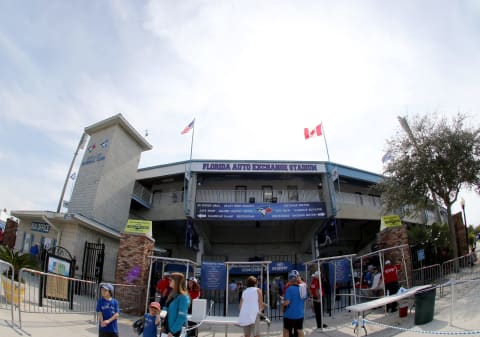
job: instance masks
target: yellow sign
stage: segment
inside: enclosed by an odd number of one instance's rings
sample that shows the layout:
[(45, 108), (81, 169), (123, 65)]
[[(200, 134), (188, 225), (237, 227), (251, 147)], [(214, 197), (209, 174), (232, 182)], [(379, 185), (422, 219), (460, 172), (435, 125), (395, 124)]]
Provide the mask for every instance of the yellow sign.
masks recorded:
[(129, 219), (125, 228), (124, 233), (143, 234), (145, 234), (151, 237), (152, 235), (152, 221), (146, 220), (139, 220)]
[(384, 229), (393, 227), (402, 226), (402, 223), (400, 217), (397, 215), (387, 215), (381, 217), (381, 224), (380, 231)]

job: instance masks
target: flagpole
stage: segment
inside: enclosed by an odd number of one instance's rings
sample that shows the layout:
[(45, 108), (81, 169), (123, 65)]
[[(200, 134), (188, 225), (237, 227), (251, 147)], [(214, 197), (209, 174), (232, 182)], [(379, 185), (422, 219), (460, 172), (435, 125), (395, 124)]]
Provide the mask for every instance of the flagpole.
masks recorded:
[(191, 140), (190, 155), (190, 160), (189, 173), (191, 173), (192, 156), (193, 150), (194, 135), (195, 127), (195, 117), (193, 120), (193, 124)]
[(188, 171), (187, 169), (185, 170), (184, 185), (184, 209), (186, 216), (189, 216), (190, 210), (188, 209), (190, 198), (189, 198), (191, 193), (188, 187), (190, 185), (191, 173), (192, 162), (193, 148), (194, 139), (195, 123), (195, 119), (194, 117), (193, 122), (191, 140), (190, 153)]
[(322, 128), (323, 136), (325, 144), (327, 155), (328, 161), (330, 164), (330, 159), (328, 147), (327, 143), (326, 136), (324, 128), (323, 121), (321, 125)]
[(83, 133), (77, 147), (75, 152), (71, 163), (63, 186), (60, 198), (57, 208), (57, 213), (60, 213), (62, 206), (62, 204), (66, 189), (74, 164), (75, 161), (80, 149), (84, 147), (86, 139), (86, 133)]
[(332, 212), (333, 218), (335, 222), (336, 240), (338, 240), (338, 230), (336, 224), (336, 217), (337, 213), (336, 204), (336, 199), (335, 190), (333, 187), (333, 194), (330, 186), (334, 187), (332, 179), (331, 168), (331, 164), (328, 147), (323, 122), (322, 122), (321, 126), (326, 149), (328, 162), (327, 167), (327, 180), (328, 184), (327, 184), (329, 191), (330, 196), (330, 200), (332, 204)]

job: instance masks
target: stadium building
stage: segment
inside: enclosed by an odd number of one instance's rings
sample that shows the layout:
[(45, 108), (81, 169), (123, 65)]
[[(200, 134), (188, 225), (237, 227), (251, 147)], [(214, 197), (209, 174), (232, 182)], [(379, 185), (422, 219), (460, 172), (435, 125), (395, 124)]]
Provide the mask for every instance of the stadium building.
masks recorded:
[[(370, 251), (374, 248), (383, 213), (380, 197), (370, 188), (381, 179), (380, 175), (336, 163), (319, 161), (193, 160), (138, 169), (141, 153), (153, 147), (119, 114), (85, 128), (89, 140), (80, 165), (67, 212), (41, 211), (11, 211), (20, 220), (15, 248), (27, 252), (35, 244), (47, 248), (54, 246), (64, 247), (76, 260), (75, 277), (114, 281), (120, 241), (128, 219), (151, 220), (155, 254), (193, 260), (199, 264), (206, 261), (272, 261), (272, 272), (282, 273), (315, 258)], [(433, 213), (418, 219), (402, 219), (410, 222), (425, 223), (433, 221)]]

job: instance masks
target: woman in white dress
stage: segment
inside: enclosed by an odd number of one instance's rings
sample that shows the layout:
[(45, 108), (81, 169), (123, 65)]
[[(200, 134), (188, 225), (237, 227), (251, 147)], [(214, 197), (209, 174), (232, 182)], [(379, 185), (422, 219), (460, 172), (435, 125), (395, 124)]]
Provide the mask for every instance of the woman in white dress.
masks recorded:
[(263, 297), (261, 289), (257, 288), (258, 281), (254, 276), (250, 276), (245, 283), (247, 288), (243, 291), (240, 303), (239, 325), (243, 327), (245, 337), (249, 337), (253, 336), (257, 337), (260, 335), (259, 326), (259, 315), (264, 308)]

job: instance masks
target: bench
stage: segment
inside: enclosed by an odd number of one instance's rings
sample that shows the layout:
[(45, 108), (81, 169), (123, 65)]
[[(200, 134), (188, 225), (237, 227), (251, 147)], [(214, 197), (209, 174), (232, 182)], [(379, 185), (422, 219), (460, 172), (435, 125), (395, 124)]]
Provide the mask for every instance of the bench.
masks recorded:
[(432, 287), (432, 285), (424, 285), (420, 286), (416, 286), (408, 289), (404, 292), (380, 298), (370, 301), (358, 304), (347, 306), (346, 309), (355, 313), (356, 317), (356, 322), (355, 331), (361, 323), (360, 327), (364, 329), (366, 334), (366, 329), (362, 322), (359, 321), (365, 316), (365, 312), (381, 307), (385, 306), (388, 304), (393, 303), (412, 296), (417, 293)]
[[(228, 333), (228, 326), (239, 326), (238, 320), (238, 316), (217, 316), (209, 315), (207, 311), (207, 299), (194, 299), (192, 302), (192, 314), (188, 316), (188, 320), (197, 324), (189, 328), (197, 328), (202, 325), (221, 325), (225, 326), (225, 337)], [(267, 337), (269, 334), (269, 320), (265, 320), (267, 323)], [(215, 336), (215, 332), (216, 331), (212, 330), (212, 335)], [(213, 301), (212, 301), (209, 312), (210, 310), (213, 305)]]

